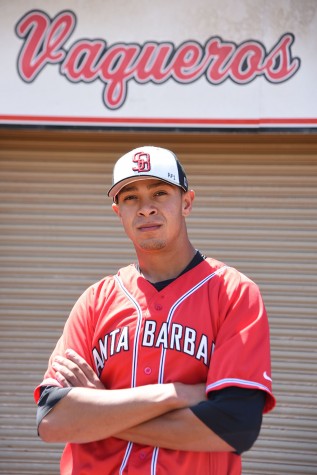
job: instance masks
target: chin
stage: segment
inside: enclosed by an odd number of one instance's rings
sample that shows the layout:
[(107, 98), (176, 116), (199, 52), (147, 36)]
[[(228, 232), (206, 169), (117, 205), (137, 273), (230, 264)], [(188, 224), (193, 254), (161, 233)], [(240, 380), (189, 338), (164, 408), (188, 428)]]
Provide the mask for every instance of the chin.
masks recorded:
[(139, 247), (143, 250), (151, 251), (164, 249), (166, 246), (166, 241), (160, 240), (150, 240), (148, 241), (144, 241), (140, 243), (139, 242)]

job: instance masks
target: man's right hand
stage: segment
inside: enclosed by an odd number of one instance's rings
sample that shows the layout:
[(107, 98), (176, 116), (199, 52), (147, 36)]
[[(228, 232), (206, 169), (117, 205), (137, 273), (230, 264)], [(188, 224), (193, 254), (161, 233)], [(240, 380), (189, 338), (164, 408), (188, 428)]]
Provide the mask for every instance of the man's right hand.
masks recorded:
[(73, 350), (69, 349), (65, 351), (65, 356), (56, 356), (52, 365), (55, 371), (55, 377), (63, 387), (80, 387), (98, 389), (105, 389), (103, 384), (88, 363), (77, 353)]

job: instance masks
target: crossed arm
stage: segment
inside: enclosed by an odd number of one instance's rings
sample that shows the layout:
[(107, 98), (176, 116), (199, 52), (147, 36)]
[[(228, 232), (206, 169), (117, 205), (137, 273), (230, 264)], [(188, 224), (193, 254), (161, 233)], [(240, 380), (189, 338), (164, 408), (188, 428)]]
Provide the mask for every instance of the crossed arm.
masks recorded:
[(68, 442), (83, 443), (95, 441), (114, 436), (121, 439), (146, 445), (157, 446), (177, 450), (206, 451), (234, 451), (234, 449), (197, 418), (189, 408), (205, 399), (205, 385), (187, 385), (180, 383), (156, 384), (133, 388), (114, 390), (107, 390), (87, 363), (74, 352), (67, 352), (66, 357), (59, 357), (54, 364), (57, 378), (63, 387), (73, 387), (70, 391), (64, 396), (42, 420), (39, 426), (39, 433), (42, 439), (47, 442)]

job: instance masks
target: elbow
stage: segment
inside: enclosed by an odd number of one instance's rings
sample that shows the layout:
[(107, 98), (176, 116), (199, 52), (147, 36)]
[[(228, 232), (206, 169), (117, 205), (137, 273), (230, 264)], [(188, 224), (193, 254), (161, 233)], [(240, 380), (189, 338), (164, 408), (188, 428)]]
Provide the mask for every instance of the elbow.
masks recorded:
[(63, 433), (60, 427), (58, 427), (51, 421), (49, 417), (44, 417), (40, 423), (38, 427), (38, 432), (39, 436), (43, 442), (48, 443), (54, 443), (65, 442), (65, 439), (61, 436), (63, 436)]
[(239, 437), (237, 442), (235, 445), (237, 454), (241, 454), (250, 450), (253, 446), (257, 439), (259, 434), (259, 430), (251, 430), (248, 432), (243, 434), (239, 434)]

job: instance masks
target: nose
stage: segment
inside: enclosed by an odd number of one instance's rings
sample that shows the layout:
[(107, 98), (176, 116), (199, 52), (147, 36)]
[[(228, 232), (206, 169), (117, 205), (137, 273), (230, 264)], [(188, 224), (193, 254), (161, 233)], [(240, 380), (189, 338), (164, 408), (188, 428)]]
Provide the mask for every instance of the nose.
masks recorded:
[(140, 203), (140, 206), (138, 211), (138, 215), (143, 217), (152, 216), (157, 214), (157, 210), (156, 208), (151, 201), (152, 200), (147, 200), (143, 199)]

